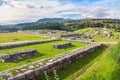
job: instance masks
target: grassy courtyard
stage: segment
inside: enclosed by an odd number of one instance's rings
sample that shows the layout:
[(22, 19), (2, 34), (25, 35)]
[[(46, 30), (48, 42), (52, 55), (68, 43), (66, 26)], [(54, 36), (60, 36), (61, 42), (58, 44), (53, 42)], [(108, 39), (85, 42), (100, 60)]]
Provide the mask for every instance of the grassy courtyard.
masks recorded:
[(20, 47), (12, 48), (8, 49), (0, 50), (0, 54), (3, 53), (9, 52), (17, 50), (20, 50), (28, 48), (33, 48), (37, 49), (38, 53), (37, 55), (34, 55), (21, 60), (19, 60), (12, 62), (6, 62), (4, 63), (0, 62), (0, 71), (10, 68), (22, 65), (35, 61), (45, 58), (49, 57), (62, 53), (67, 52), (67, 51), (75, 49), (83, 46), (88, 45), (86, 43), (74, 42), (72, 42), (72, 46), (67, 48), (61, 49), (56, 49), (52, 47), (52, 44), (58, 43), (62, 43), (67, 41), (54, 41), (56, 42), (51, 42), (39, 44), (31, 45)]

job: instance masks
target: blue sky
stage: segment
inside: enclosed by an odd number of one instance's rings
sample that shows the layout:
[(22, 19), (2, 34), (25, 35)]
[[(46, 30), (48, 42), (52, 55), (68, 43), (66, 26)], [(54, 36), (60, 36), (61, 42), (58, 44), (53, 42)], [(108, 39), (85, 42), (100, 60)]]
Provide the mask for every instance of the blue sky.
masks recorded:
[(120, 19), (120, 8), (119, 10), (120, 4), (119, 6), (120, 0), (0, 0), (0, 24), (12, 24), (28, 22), (33, 22), (39, 19), (44, 18), (53, 18), (55, 17), (60, 18), (58, 17), (67, 18), (77, 19), (90, 18), (115, 18)]

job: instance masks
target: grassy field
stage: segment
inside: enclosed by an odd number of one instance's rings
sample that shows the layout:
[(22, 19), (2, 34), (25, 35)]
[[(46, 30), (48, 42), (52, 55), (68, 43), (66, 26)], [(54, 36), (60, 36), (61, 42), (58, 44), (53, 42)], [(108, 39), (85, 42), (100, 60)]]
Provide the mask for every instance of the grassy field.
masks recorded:
[(45, 39), (49, 39), (49, 37), (45, 36), (38, 36), (29, 34), (21, 33), (12, 32), (10, 33), (0, 33), (0, 43), (7, 42), (21, 41), (26, 40), (38, 40)]
[[(108, 48), (105, 46), (103, 47), (102, 47), (98, 49), (93, 52), (88, 54), (89, 55), (84, 56), (83, 58), (72, 61), (73, 62), (64, 66), (60, 69), (57, 70), (57, 74), (60, 80), (75, 80), (87, 70), (88, 68), (101, 59), (101, 57), (103, 57), (106, 53)], [(43, 77), (39, 77), (35, 80), (46, 80), (45, 77), (46, 76), (41, 76)], [(53, 76), (54, 76), (53, 73), (49, 73), (51, 74), (48, 74), (49, 78), (52, 78), (52, 80), (54, 80), (56, 79), (53, 79)]]
[(54, 42), (50, 42), (41, 44), (31, 45), (26, 46), (22, 47), (12, 48), (10, 49), (0, 50), (0, 53), (11, 52), (11, 51), (20, 50), (28, 48), (34, 48), (38, 50), (38, 54), (33, 56), (28, 57), (24, 59), (15, 61), (16, 62), (6, 62), (4, 63), (0, 62), (0, 71), (3, 70), (17, 66), (18, 66), (28, 63), (39, 60), (45, 58), (53, 56), (58, 54), (63, 53), (67, 51), (72, 50), (76, 48), (77, 48), (87, 45), (86, 43), (74, 42), (72, 42), (72, 46), (68, 48), (62, 49), (56, 49), (52, 47), (52, 44), (58, 43), (62, 43), (67, 41), (56, 41)]

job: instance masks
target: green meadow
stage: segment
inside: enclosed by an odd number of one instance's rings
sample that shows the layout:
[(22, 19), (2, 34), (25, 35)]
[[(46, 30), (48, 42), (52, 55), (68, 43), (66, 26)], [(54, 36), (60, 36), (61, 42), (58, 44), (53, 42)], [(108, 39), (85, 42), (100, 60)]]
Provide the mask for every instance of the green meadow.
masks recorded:
[(19, 32), (15, 33), (17, 32), (11, 32), (7, 33), (0, 33), (0, 43), (7, 42), (12, 42), (19, 41), (32, 40), (38, 40), (49, 39), (51, 37), (45, 36), (36, 35), (28, 34)]

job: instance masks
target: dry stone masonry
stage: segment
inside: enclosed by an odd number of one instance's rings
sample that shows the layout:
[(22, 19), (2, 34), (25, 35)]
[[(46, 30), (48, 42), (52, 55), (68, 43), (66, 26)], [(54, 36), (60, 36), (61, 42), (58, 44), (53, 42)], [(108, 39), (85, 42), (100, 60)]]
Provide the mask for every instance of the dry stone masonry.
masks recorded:
[(27, 64), (22, 66), (7, 70), (0, 72), (0, 80), (35, 80), (35, 78), (39, 76), (44, 74), (44, 71), (50, 72), (61, 67), (66, 64), (70, 63), (72, 60), (83, 57), (85, 55), (88, 53), (92, 52), (93, 51), (102, 46), (103, 45), (98, 43), (96, 44), (90, 44), (86, 46), (73, 50), (70, 51), (62, 54), (60, 54), (56, 56), (49, 58), (47, 58), (42, 60)]
[(9, 61), (13, 61), (27, 57), (37, 53), (37, 50), (35, 49), (30, 48), (32, 49), (27, 49), (19, 51), (14, 52), (9, 54), (4, 54), (0, 56), (0, 57), (3, 63), (4, 62)]
[(54, 47), (52, 48), (59, 48), (57, 49), (69, 47), (71, 46), (71, 43), (69, 42), (65, 42), (67, 43), (55, 44), (51, 45)]
[(23, 46), (28, 45), (37, 44), (49, 42), (57, 41), (59, 39), (48, 39), (50, 40), (46, 40), (34, 41), (30, 41), (21, 43), (17, 43), (13, 44), (15, 43), (12, 44), (0, 45), (0, 49), (5, 49), (15, 47)]

